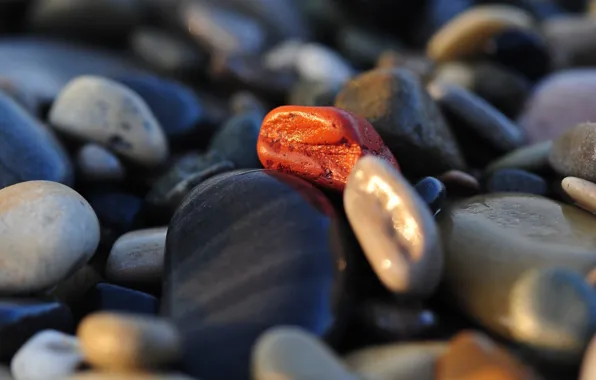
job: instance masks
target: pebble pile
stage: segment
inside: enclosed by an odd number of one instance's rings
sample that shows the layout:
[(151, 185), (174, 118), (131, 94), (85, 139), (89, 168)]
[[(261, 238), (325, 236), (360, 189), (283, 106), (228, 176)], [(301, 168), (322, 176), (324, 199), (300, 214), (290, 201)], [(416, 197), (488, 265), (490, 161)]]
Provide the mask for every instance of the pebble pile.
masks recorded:
[(0, 380), (596, 380), (596, 0), (5, 0), (0, 2)]

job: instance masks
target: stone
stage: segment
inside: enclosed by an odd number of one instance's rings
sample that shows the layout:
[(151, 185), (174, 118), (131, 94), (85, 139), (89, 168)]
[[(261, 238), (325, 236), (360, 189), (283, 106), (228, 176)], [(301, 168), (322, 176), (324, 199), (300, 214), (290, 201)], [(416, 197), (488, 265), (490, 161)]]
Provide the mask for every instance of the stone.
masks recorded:
[(550, 168), (548, 158), (552, 145), (552, 141), (548, 140), (543, 142), (533, 144), (519, 148), (499, 158), (488, 165), (485, 170), (490, 173), (502, 169), (506, 169), (515, 168), (533, 172), (543, 172)]
[(67, 304), (74, 304), (80, 301), (87, 292), (90, 289), (98, 283), (103, 281), (102, 277), (92, 265), (86, 264), (74, 273), (57, 284), (49, 293), (50, 296), (58, 300)]
[(409, 70), (418, 76), (422, 82), (426, 83), (431, 78), (435, 68), (435, 63), (425, 56), (418, 53), (404, 51), (386, 50), (378, 58), (376, 65), (377, 68), (403, 68)]
[(576, 69), (572, 70), (560, 71), (545, 78), (538, 84), (533, 93), (526, 103), (525, 109), (519, 119), (520, 125), (524, 128), (531, 143), (540, 142), (557, 138), (578, 124), (587, 122), (596, 121), (596, 110), (589, 101), (596, 84), (596, 69)]
[(437, 373), (435, 379), (440, 380), (456, 379), (467, 380), (526, 380), (537, 379), (534, 373), (514, 356), (482, 334), (474, 331), (466, 331), (458, 334), (451, 341), (446, 352), (437, 360)]
[(17, 103), (0, 91), (0, 118), (3, 122), (0, 126), (0, 189), (25, 181), (44, 180), (58, 182), (70, 185), (73, 181), (73, 172), (72, 165), (64, 149), (52, 132), (30, 115)]
[(133, 231), (122, 235), (114, 244), (108, 257), (106, 265), (106, 279), (117, 284), (123, 284), (135, 287), (143, 287), (155, 288), (160, 286), (161, 284), (167, 227), (160, 227)]
[(546, 196), (549, 191), (548, 185), (544, 179), (538, 175), (519, 169), (515, 169), (504, 169), (498, 170), (493, 173), (487, 178), (485, 187), (487, 191), (491, 193), (504, 192), (510, 192), (525, 193)]
[(202, 105), (193, 90), (181, 83), (156, 76), (144, 74), (131, 75), (113, 78), (118, 82), (132, 90), (140, 96), (156, 118), (166, 136), (170, 139), (182, 137), (190, 135), (199, 130), (199, 125), (205, 121), (205, 112)]
[(531, 15), (517, 7), (501, 4), (486, 4), (473, 7), (458, 15), (436, 32), (429, 41), (427, 47), (427, 55), (437, 61), (452, 61), (479, 53), (486, 41), (501, 31), (508, 29), (530, 29), (533, 24)]
[[(290, 325), (301, 327), (318, 336), (325, 336), (332, 341), (341, 334), (344, 314), (335, 314), (338, 305), (345, 303), (346, 286), (355, 283), (344, 278), (352, 270), (349, 253), (358, 246), (346, 241), (342, 232), (349, 228), (338, 216), (322, 192), (307, 182), (291, 175), (267, 170), (244, 170), (217, 175), (195, 187), (177, 211), (169, 225), (166, 246), (162, 314), (173, 321), (180, 330), (186, 349), (181, 368), (189, 375), (213, 380), (248, 379), (251, 347), (262, 332), (273, 326)], [(344, 268), (337, 272), (334, 265), (341, 262)], [(360, 252), (353, 252), (355, 256), (362, 257)]]
[(95, 211), (103, 227), (108, 227), (122, 233), (127, 232), (133, 229), (140, 212), (143, 205), (143, 200), (137, 196), (129, 193), (101, 189), (97, 189), (86, 196)]
[(74, 337), (55, 330), (44, 330), (37, 333), (24, 344), (15, 355), (10, 364), (12, 374), (16, 380), (42, 380), (63, 378), (76, 372), (83, 363), (83, 357), (78, 340)]
[(596, 32), (596, 19), (578, 15), (565, 15), (567, 16), (553, 18), (544, 22), (542, 26), (542, 30), (553, 56), (553, 62), (556, 69), (561, 69), (573, 67), (580, 67), (593, 66), (596, 62), (596, 44), (590, 36)]
[(0, 338), (3, 343), (0, 349), (0, 359), (4, 362), (9, 362), (16, 352), (33, 336), (38, 332), (50, 329), (65, 332), (70, 332), (73, 327), (73, 319), (70, 311), (67, 306), (59, 302), (45, 301), (34, 299), (5, 299), (0, 300)]
[(411, 343), (397, 343), (386, 345), (369, 347), (352, 352), (344, 358), (346, 365), (363, 379), (378, 380), (404, 380), (408, 379), (429, 380), (435, 380), (436, 360), (445, 353), (448, 347), (446, 343), (440, 342), (413, 342)]
[(0, 380), (14, 380), (14, 379), (11, 374), (10, 370), (7, 366), (3, 365), (1, 366), (0, 367)]
[(98, 372), (88, 371), (77, 375), (69, 377), (65, 380), (197, 380), (183, 374), (177, 373), (115, 373), (96, 371)]
[(229, 101), (229, 107), (233, 115), (236, 115), (254, 112), (254, 113), (264, 115), (266, 114), (265, 106), (261, 100), (254, 94), (248, 91), (238, 91), (232, 95)]
[(434, 177), (426, 177), (415, 184), (414, 188), (423, 201), (426, 203), (430, 210), (433, 215), (437, 213), (441, 208), (445, 200), (446, 196), (446, 187), (441, 181)]
[(445, 186), (449, 196), (471, 196), (480, 193), (480, 184), (476, 178), (468, 173), (456, 170), (450, 170), (440, 175), (439, 179)]
[(298, 81), (291, 90), (288, 100), (288, 104), (303, 106), (333, 106), (336, 96), (340, 90), (340, 86), (330, 85), (324, 82), (306, 81)]
[(596, 347), (596, 339), (592, 338), (592, 339), (584, 355), (582, 362), (579, 380), (590, 380), (596, 377), (596, 368), (594, 358)]
[(562, 180), (561, 185), (566, 194), (572, 198), (577, 205), (590, 212), (596, 214), (596, 184), (576, 177), (567, 177)]
[(276, 378), (298, 380), (323, 379), (346, 380), (357, 380), (356, 376), (350, 373), (337, 356), (314, 336), (308, 332), (296, 327), (275, 327), (265, 332), (260, 336), (255, 344), (252, 355), (251, 366), (252, 378), (256, 380), (267, 380)]
[(101, 311), (118, 312), (140, 315), (152, 316), (157, 314), (159, 307), (159, 301), (153, 296), (143, 292), (104, 282), (100, 282), (93, 286), (85, 295), (80, 303), (73, 306), (74, 311), (80, 316), (84, 316), (88, 314)]
[(255, 147), (256, 147), (264, 115), (259, 112), (253, 111), (235, 115), (224, 123), (211, 139), (208, 149), (214, 150), (233, 163), (235, 168), (241, 169), (260, 168), (261, 166)]
[(400, 173), (383, 160), (373, 157), (364, 157), (358, 161), (351, 171), (344, 194), (344, 206), (349, 221), (372, 267), (385, 287), (395, 294), (419, 297), (427, 297), (431, 295), (441, 279), (443, 266), (443, 253), (433, 216), (416, 191)]
[(141, 97), (127, 87), (106, 78), (91, 76), (82, 76), (70, 81), (61, 92), (51, 108), (49, 118), (51, 124), (59, 131), (85, 141), (98, 143), (106, 146), (115, 152), (141, 165), (148, 166), (155, 166), (164, 162), (168, 155), (168, 147), (166, 138), (157, 120)]
[(369, 29), (361, 26), (347, 23), (337, 33), (336, 40), (336, 44), (341, 53), (358, 67), (373, 67), (376, 63), (378, 58), (384, 51), (391, 50), (399, 50), (401, 46), (392, 36)]
[(83, 266), (95, 252), (99, 242), (99, 223), (94, 211), (84, 198), (70, 188), (55, 182), (43, 181), (29, 181), (10, 186), (0, 190), (0, 252), (2, 252), (2, 267), (0, 273), (0, 294), (9, 295), (31, 294), (50, 288)]
[(439, 105), (458, 141), (464, 155), (469, 163), (484, 164), (497, 157), (521, 146), (526, 142), (522, 130), (504, 115), (481, 98), (461, 87), (434, 82), (428, 85), (429, 92), (433, 98)]
[(596, 145), (596, 123), (583, 123), (572, 128), (556, 139), (553, 144), (549, 154), (549, 161), (553, 169), (558, 173), (565, 176), (575, 176), (592, 182), (596, 181), (596, 156), (594, 153)]
[(368, 120), (374, 127), (388, 147), (395, 155), (406, 176), (419, 177), (438, 174), (446, 170), (463, 168), (465, 164), (453, 135), (447, 126), (439, 110), (416, 77), (405, 69), (376, 69), (360, 75), (345, 85), (336, 98), (335, 107), (347, 110)]
[(322, 186), (341, 191), (344, 189), (349, 174), (359, 158), (368, 155), (377, 156), (386, 161), (395, 168), (400, 168), (392, 154), (371, 125), (364, 119), (350, 112), (333, 107), (282, 106), (271, 111), (263, 120), (257, 146), (258, 156), (264, 167), (297, 175)]
[(27, 111), (33, 116), (40, 116), (44, 103), (44, 99), (39, 98), (36, 94), (32, 94), (28, 92), (23, 88), (19, 87), (14, 81), (8, 78), (0, 77), (0, 91), (7, 95)]
[[(540, 351), (545, 348), (544, 340), (549, 340), (550, 350), (556, 354), (549, 360), (562, 361), (576, 354), (577, 345), (568, 345), (557, 332), (576, 329), (587, 320), (571, 317), (575, 315), (584, 317), (592, 301), (582, 289), (586, 286), (581, 276), (555, 276), (539, 289), (532, 279), (551, 278), (529, 274), (530, 280), (524, 280), (524, 275), (531, 270), (558, 268), (574, 271), (583, 276), (592, 270), (596, 261), (596, 248), (595, 239), (596, 217), (578, 208), (535, 195), (515, 194), (490, 194), (469, 198), (452, 204), (440, 213), (437, 221), (441, 230), (445, 253), (444, 283), (450, 302), (489, 330)], [(551, 313), (547, 305), (557, 298), (556, 310), (577, 310), (577, 314)], [(530, 307), (535, 312), (524, 317)], [(577, 333), (589, 337), (585, 329)], [(555, 330), (551, 336), (543, 332)], [(560, 289), (555, 286), (560, 282)]]
[(118, 157), (100, 145), (93, 143), (88, 143), (81, 147), (76, 156), (76, 165), (78, 170), (84, 179), (90, 181), (116, 181), (123, 180), (126, 176), (126, 170), (121, 163)]
[(154, 317), (130, 315), (119, 313), (96, 313), (86, 317), (80, 324), (77, 330), (77, 336), (80, 341), (81, 349), (87, 362), (98, 368), (114, 371), (124, 372), (164, 367), (176, 361), (182, 352), (181, 339), (177, 330), (167, 321)]

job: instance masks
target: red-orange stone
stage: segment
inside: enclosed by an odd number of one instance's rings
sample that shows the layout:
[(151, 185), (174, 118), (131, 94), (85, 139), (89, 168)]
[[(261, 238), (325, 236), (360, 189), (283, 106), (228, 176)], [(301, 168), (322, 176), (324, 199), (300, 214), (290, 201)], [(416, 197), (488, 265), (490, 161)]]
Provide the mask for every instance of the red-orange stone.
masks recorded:
[(367, 120), (348, 111), (332, 107), (281, 106), (271, 111), (263, 121), (257, 145), (258, 156), (264, 167), (293, 174), (323, 186), (342, 191), (352, 168), (360, 157), (370, 154), (383, 158), (399, 170), (399, 167), (394, 157), (374, 128)]

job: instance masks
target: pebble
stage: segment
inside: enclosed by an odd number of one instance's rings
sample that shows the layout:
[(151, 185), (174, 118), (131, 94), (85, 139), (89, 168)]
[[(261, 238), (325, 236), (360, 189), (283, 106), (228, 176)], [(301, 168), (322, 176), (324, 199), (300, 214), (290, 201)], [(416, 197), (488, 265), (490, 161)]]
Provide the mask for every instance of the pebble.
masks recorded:
[(108, 257), (106, 265), (106, 277), (109, 281), (120, 284), (143, 288), (147, 287), (152, 288), (160, 286), (162, 277), (167, 227), (160, 227), (134, 231), (124, 234), (115, 242)]
[(438, 360), (435, 380), (448, 380), (452, 379), (465, 380), (528, 380), (537, 379), (531, 369), (526, 366), (504, 349), (496, 344), (483, 334), (472, 331), (466, 331), (458, 334), (450, 342), (446, 352)]
[(19, 295), (35, 293), (52, 287), (84, 265), (94, 253), (99, 243), (99, 222), (90, 204), (74, 190), (58, 183), (46, 181), (29, 181), (10, 186), (0, 190), (0, 249), (3, 258), (0, 276), (0, 293), (7, 295)]
[(336, 36), (336, 44), (341, 53), (358, 67), (370, 67), (374, 66), (379, 56), (386, 50), (395, 50), (399, 49), (401, 45), (396, 39), (389, 35), (365, 28), (361, 26), (348, 24), (343, 26)]
[(409, 70), (420, 78), (420, 80), (426, 83), (431, 78), (436, 67), (435, 63), (427, 57), (421, 54), (404, 51), (387, 50), (380, 55), (375, 66), (378, 68), (403, 68)]
[(519, 148), (507, 154), (502, 156), (488, 165), (485, 169), (488, 173), (503, 169), (508, 169), (515, 168), (533, 172), (543, 172), (550, 168), (548, 157), (552, 147), (552, 141), (548, 140), (543, 142), (533, 144)]
[(368, 380), (405, 380), (409, 379), (426, 380), (435, 380), (436, 363), (438, 358), (442, 356), (447, 349), (447, 344), (442, 342), (409, 342), (407, 343), (399, 343), (380, 346), (367, 347), (351, 353), (344, 358), (346, 365), (354, 372), (358, 374), (360, 378)]
[(72, 306), (79, 315), (86, 315), (95, 312), (102, 311), (121, 312), (142, 315), (152, 316), (157, 314), (159, 307), (159, 302), (157, 298), (149, 294), (143, 292), (104, 282), (101, 282), (94, 285), (85, 295), (80, 303)]
[(356, 375), (350, 373), (337, 356), (314, 336), (307, 331), (294, 327), (275, 327), (263, 333), (257, 340), (253, 349), (251, 371), (254, 380), (286, 379), (299, 380), (322, 379), (347, 380), (357, 380)]
[(335, 106), (350, 111), (367, 119), (374, 127), (388, 147), (395, 155), (405, 175), (419, 177), (438, 174), (446, 170), (463, 168), (465, 164), (453, 135), (446, 124), (437, 106), (426, 92), (419, 80), (406, 69), (376, 69), (360, 75), (345, 85), (336, 98)]
[(468, 173), (456, 170), (450, 170), (440, 175), (439, 179), (444, 185), (448, 192), (449, 196), (472, 196), (480, 193), (480, 184), (476, 178)]
[(299, 81), (292, 88), (288, 98), (288, 103), (293, 105), (306, 106), (333, 106), (335, 99), (341, 87), (341, 86), (330, 85), (324, 82), (310, 81)]
[(443, 255), (439, 237), (433, 217), (416, 191), (400, 173), (383, 160), (370, 156), (359, 160), (351, 171), (344, 194), (344, 207), (350, 223), (372, 267), (386, 288), (397, 295), (410, 295), (418, 297), (427, 297), (432, 294), (442, 277)]
[(141, 211), (143, 204), (143, 200), (134, 194), (116, 191), (112, 191), (109, 189), (96, 189), (86, 196), (95, 211), (101, 223), (102, 227), (112, 228), (117, 232), (125, 233), (133, 229)]
[(535, 174), (519, 169), (500, 169), (491, 174), (487, 179), (485, 187), (489, 193), (506, 192), (512, 192), (525, 193), (546, 196), (549, 190), (546, 181), (541, 177)]
[(98, 368), (122, 372), (163, 367), (177, 360), (181, 353), (181, 339), (177, 330), (170, 324), (164, 320), (153, 317), (130, 315), (118, 313), (95, 313), (85, 318), (80, 324), (77, 330), (77, 336), (86, 361)]
[(35, 380), (60, 379), (76, 372), (83, 365), (83, 357), (78, 340), (74, 337), (55, 330), (44, 330), (37, 333), (24, 344), (14, 356), (10, 364), (12, 374), (16, 380)]
[(68, 378), (65, 380), (197, 380), (183, 374), (177, 373), (121, 373), (99, 372), (85, 372)]
[(85, 141), (98, 143), (106, 146), (115, 152), (139, 164), (146, 166), (155, 166), (164, 162), (168, 155), (168, 147), (166, 138), (158, 122), (142, 98), (130, 89), (109, 79), (92, 76), (83, 76), (75, 79), (66, 85), (52, 106), (49, 117), (51, 124), (59, 131)]
[(414, 188), (423, 201), (426, 203), (430, 210), (433, 215), (437, 213), (441, 208), (446, 198), (446, 187), (441, 181), (436, 178), (432, 177), (426, 177), (415, 184)]
[(297, 175), (322, 186), (341, 191), (344, 189), (349, 174), (359, 158), (369, 155), (377, 156), (386, 161), (395, 168), (399, 168), (393, 156), (374, 129), (366, 120), (350, 112), (333, 107), (282, 106), (271, 111), (265, 118), (262, 125), (257, 147), (258, 156), (264, 167)]
[(498, 33), (507, 29), (528, 29), (532, 27), (533, 21), (531, 15), (519, 8), (502, 4), (486, 4), (473, 7), (456, 16), (434, 34), (427, 45), (427, 55), (437, 61), (449, 61), (467, 57), (479, 53), (486, 42)]
[(55, 299), (70, 305), (80, 301), (87, 292), (91, 288), (104, 279), (102, 277), (92, 265), (86, 264), (70, 276), (58, 283), (49, 293), (50, 296), (55, 298)]
[(243, 113), (233, 116), (223, 124), (211, 139), (208, 149), (215, 151), (233, 163), (235, 168), (241, 169), (260, 168), (261, 166), (255, 147), (256, 147), (264, 115), (257, 111)]
[(581, 370), (579, 380), (590, 380), (596, 378), (596, 367), (594, 357), (596, 353), (596, 339), (593, 337), (585, 352), (584, 357), (582, 361)]
[(72, 165), (62, 146), (48, 129), (30, 115), (16, 102), (0, 91), (0, 118), (4, 121), (0, 125), (0, 189), (25, 181), (42, 180), (60, 182), (68, 185), (73, 183), (73, 172)]
[(118, 157), (100, 145), (92, 143), (89, 143), (82, 146), (77, 154), (76, 161), (77, 168), (83, 178), (90, 181), (116, 181), (123, 180), (126, 176), (126, 170), (121, 163)]
[(172, 319), (181, 332), (186, 350), (182, 368), (192, 376), (215, 380), (248, 379), (250, 349), (259, 335), (268, 328), (279, 325), (295, 325), (319, 336), (337, 331), (343, 325), (335, 316), (335, 302), (341, 302), (330, 291), (343, 283), (334, 281), (335, 271), (334, 266), (343, 256), (356, 247), (352, 244), (342, 244), (343, 235), (337, 236), (339, 221), (330, 203), (320, 191), (308, 183), (294, 176), (267, 170), (244, 170), (219, 175), (208, 180), (193, 189), (170, 222), (166, 244), (162, 315)]
[(554, 64), (557, 69), (563, 69), (573, 67), (584, 67), (596, 65), (596, 44), (590, 36), (596, 33), (596, 21), (594, 18), (572, 15), (566, 16), (553, 18), (546, 21), (542, 24), (542, 31), (553, 55)]
[(592, 96), (596, 83), (596, 69), (575, 69), (574, 70), (560, 71), (545, 78), (538, 84), (529, 100), (526, 104), (525, 109), (519, 119), (520, 125), (524, 128), (531, 143), (540, 142), (553, 139), (558, 137), (578, 124), (592, 121), (596, 121), (596, 109), (589, 100)]
[(566, 194), (572, 198), (577, 205), (590, 212), (596, 214), (596, 184), (577, 177), (567, 177), (562, 180), (561, 185)]
[(596, 156), (594, 153), (596, 146), (596, 123), (582, 123), (570, 129), (554, 141), (549, 154), (549, 161), (553, 169), (558, 173), (565, 176), (575, 176), (592, 182), (596, 181)]

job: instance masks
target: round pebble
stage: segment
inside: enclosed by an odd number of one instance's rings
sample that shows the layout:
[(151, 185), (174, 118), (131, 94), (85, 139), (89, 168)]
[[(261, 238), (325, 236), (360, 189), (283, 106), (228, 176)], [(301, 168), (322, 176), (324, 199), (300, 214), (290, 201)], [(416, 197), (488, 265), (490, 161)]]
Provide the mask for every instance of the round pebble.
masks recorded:
[(449, 196), (470, 196), (478, 194), (480, 191), (480, 184), (476, 178), (468, 173), (456, 170), (450, 170), (440, 175), (439, 179), (445, 186)]
[(84, 145), (79, 151), (76, 159), (77, 167), (83, 177), (88, 180), (93, 181), (123, 180), (126, 176), (126, 170), (122, 165), (117, 157), (108, 150), (98, 144), (90, 143)]
[(93, 314), (85, 318), (78, 327), (77, 334), (86, 361), (95, 366), (103, 369), (121, 371), (141, 370), (161, 367), (175, 361), (181, 353), (181, 343), (179, 335), (175, 328), (165, 321), (152, 317), (110, 313), (105, 312)]
[(504, 192), (512, 192), (525, 193), (539, 195), (546, 195), (549, 190), (546, 181), (541, 177), (535, 174), (519, 169), (502, 169), (496, 171), (490, 175), (486, 181), (486, 190), (491, 193)]
[(446, 188), (444, 184), (439, 180), (433, 177), (425, 177), (417, 183), (414, 187), (417, 192), (422, 199), (428, 206), (433, 214), (435, 214), (439, 211), (443, 204), (445, 200), (446, 196)]
[(570, 196), (577, 205), (592, 213), (596, 214), (596, 184), (576, 177), (567, 177), (562, 180), (561, 185), (566, 194)]
[(596, 123), (583, 123), (572, 128), (554, 141), (549, 154), (549, 161), (553, 169), (561, 175), (578, 177), (592, 182), (596, 181), (596, 154), (593, 153), (596, 149)]

